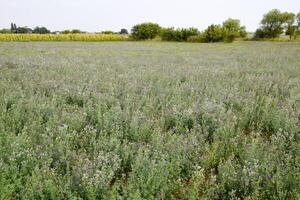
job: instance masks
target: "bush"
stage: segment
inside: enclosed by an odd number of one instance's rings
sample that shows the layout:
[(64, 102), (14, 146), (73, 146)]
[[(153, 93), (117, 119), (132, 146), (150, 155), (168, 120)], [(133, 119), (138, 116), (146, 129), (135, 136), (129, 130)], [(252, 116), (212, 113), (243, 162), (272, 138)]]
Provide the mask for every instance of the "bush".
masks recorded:
[(52, 32), (45, 27), (37, 27), (33, 29), (32, 33), (37, 34), (48, 34)]
[(114, 34), (114, 32), (109, 30), (105, 31), (102, 31), (101, 34)]
[(224, 37), (224, 31), (220, 25), (211, 25), (204, 31), (203, 36), (204, 42), (218, 42), (223, 41)]
[(127, 35), (128, 34), (128, 30), (126, 29), (121, 29), (120, 33), (118, 34), (126, 34)]
[(241, 26), (240, 24), (240, 20), (236, 19), (229, 18), (224, 22), (223, 22), (224, 40), (226, 42), (230, 42), (234, 41), (235, 38), (242, 38), (247, 36), (247, 34), (245, 26)]
[(153, 39), (157, 36), (158, 36), (161, 29), (161, 28), (158, 24), (152, 23), (143, 23), (134, 26), (131, 31), (132, 33), (132, 35), (131, 35), (134, 40), (142, 40)]
[(160, 36), (163, 41), (174, 41), (175, 36), (175, 32), (174, 28), (163, 28), (162, 30), (161, 28)]
[(74, 29), (72, 30), (65, 30), (60, 33), (65, 34), (74, 34), (85, 33), (78, 29)]
[(162, 40), (165, 41), (176, 41), (180, 42), (187, 41), (189, 37), (194, 36), (198, 34), (198, 30), (196, 28), (192, 28), (184, 29), (186, 28), (180, 29), (169, 28), (165, 28), (161, 30), (160, 35)]
[(0, 32), (0, 34), (8, 34), (12, 33), (10, 29), (1, 29)]
[(203, 34), (197, 34), (199, 35), (190, 36), (187, 41), (189, 42), (196, 43), (200, 43), (204, 41)]
[(267, 34), (265, 30), (260, 28), (256, 30), (254, 35), (254, 39), (260, 39), (267, 38)]

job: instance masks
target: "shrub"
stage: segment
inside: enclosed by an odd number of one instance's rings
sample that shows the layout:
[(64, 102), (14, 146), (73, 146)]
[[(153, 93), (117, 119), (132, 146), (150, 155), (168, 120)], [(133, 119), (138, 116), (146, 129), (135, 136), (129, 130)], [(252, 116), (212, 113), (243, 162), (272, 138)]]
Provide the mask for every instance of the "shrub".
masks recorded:
[(1, 29), (0, 32), (0, 34), (8, 34), (12, 33), (10, 29)]
[(204, 41), (203, 34), (197, 34), (199, 35), (190, 36), (187, 41), (189, 42), (196, 43), (200, 43)]
[(165, 28), (161, 30), (160, 35), (162, 40), (165, 41), (179, 41), (177, 42), (187, 41), (189, 37), (194, 36), (198, 34), (198, 30), (196, 28), (180, 29), (169, 28)]
[(128, 30), (123, 28), (123, 30), (122, 28), (119, 34), (126, 34), (127, 35), (128, 34)]
[(254, 39), (260, 39), (267, 38), (267, 34), (265, 30), (261, 28), (260, 28), (256, 30), (254, 34)]
[(158, 24), (152, 23), (143, 23), (134, 26), (131, 31), (132, 33), (132, 35), (131, 35), (134, 40), (142, 40), (153, 39), (157, 36), (158, 36), (161, 29), (161, 28)]
[(223, 41), (224, 37), (224, 31), (220, 25), (211, 25), (204, 31), (203, 36), (204, 42), (218, 42)]
[(102, 31), (101, 34), (114, 34), (114, 32), (109, 30), (105, 31)]
[(37, 34), (48, 34), (52, 32), (45, 27), (37, 27), (33, 29), (32, 33)]
[(242, 38), (247, 36), (246, 28), (245, 27), (240, 25), (240, 20), (236, 19), (229, 18), (224, 22), (223, 22), (224, 40), (224, 41), (229, 42), (235, 41), (233, 40), (236, 38)]
[(174, 41), (175, 37), (175, 32), (174, 28), (163, 28), (162, 30), (161, 28), (160, 36), (163, 41)]

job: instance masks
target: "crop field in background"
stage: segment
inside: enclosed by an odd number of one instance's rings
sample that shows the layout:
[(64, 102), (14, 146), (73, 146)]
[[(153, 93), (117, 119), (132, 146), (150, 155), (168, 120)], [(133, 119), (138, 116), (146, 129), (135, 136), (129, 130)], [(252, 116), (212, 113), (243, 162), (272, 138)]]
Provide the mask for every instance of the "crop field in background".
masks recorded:
[(126, 41), (130, 38), (126, 35), (112, 34), (0, 34), (0, 41), (11, 41), (20, 42), (41, 41), (81, 41), (92, 42), (111, 41)]
[(9, 43), (1, 42), (0, 50), (0, 199), (300, 199), (300, 193), (300, 42), (237, 42), (230, 44), (204, 44), (141, 42), (74, 43), (70, 42), (34, 43)]

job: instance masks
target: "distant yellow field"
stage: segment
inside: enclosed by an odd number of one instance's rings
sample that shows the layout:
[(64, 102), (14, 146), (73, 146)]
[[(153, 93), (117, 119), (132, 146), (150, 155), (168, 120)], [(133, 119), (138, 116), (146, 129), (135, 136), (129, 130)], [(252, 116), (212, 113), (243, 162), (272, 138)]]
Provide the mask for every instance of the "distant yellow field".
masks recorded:
[(0, 41), (18, 41), (22, 42), (37, 41), (125, 41), (129, 39), (129, 37), (125, 35), (109, 34), (0, 34)]

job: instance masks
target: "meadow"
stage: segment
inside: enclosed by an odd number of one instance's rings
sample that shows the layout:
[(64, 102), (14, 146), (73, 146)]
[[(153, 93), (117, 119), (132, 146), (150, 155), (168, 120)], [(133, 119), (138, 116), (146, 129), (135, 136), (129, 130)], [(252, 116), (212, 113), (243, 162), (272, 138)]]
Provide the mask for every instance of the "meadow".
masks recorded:
[(0, 42), (0, 199), (268, 199), (300, 199), (300, 42), (243, 42), (208, 44), (160, 42), (107, 42), (103, 43), (61, 42), (30, 42), (24, 43)]

